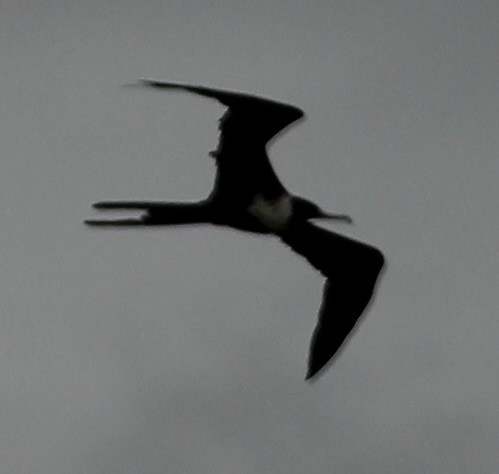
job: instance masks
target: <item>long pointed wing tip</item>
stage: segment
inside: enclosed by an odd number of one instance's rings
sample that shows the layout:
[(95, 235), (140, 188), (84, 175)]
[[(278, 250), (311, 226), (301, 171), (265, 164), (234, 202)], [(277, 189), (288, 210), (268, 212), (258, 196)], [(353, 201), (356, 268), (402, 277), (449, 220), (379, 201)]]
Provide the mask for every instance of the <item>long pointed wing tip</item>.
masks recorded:
[(309, 383), (314, 383), (319, 377), (322, 373), (324, 368), (324, 366), (323, 366), (319, 368), (315, 368), (309, 367), (308, 369), (305, 377), (305, 381)]
[(141, 77), (137, 79), (137, 83), (139, 84), (146, 85), (152, 85), (159, 82), (151, 78)]
[(136, 81), (138, 85), (142, 85), (159, 88), (173, 88), (178, 87), (178, 84), (165, 82), (150, 78), (140, 78)]

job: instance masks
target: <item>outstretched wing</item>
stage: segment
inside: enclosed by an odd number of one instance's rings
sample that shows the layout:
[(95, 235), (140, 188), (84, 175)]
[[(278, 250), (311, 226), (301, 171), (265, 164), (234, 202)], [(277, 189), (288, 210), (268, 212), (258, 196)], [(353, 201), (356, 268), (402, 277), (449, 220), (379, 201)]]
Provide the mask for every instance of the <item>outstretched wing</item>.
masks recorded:
[(267, 143), (280, 132), (294, 122), (304, 116), (303, 111), (293, 106), (251, 95), (196, 86), (147, 80), (142, 80), (144, 84), (158, 88), (171, 89), (179, 89), (217, 100), (228, 108), (219, 121), (220, 136), (217, 149), (209, 154), (216, 159), (217, 169), (213, 198), (219, 197), (223, 202), (246, 201), (251, 200), (256, 193), (261, 193), (270, 199), (281, 195), (285, 189), (273, 169), (266, 152)]
[[(156, 81), (144, 79), (143, 83), (157, 88), (174, 89), (179, 89), (217, 100), (229, 109), (221, 119), (220, 128), (222, 145), (237, 141), (243, 146), (257, 146), (264, 147), (270, 139), (293, 122), (304, 116), (304, 112), (298, 108), (290, 105), (247, 94), (214, 89), (206, 87)], [(243, 144), (239, 140), (244, 140)]]
[(296, 252), (304, 257), (327, 278), (323, 292), (323, 298), (317, 325), (312, 336), (308, 368), (307, 379), (314, 376), (331, 360), (351, 331), (371, 300), (376, 282), (384, 263), (384, 257), (378, 249), (315, 226), (307, 222), (294, 225), (281, 236), (282, 240)]

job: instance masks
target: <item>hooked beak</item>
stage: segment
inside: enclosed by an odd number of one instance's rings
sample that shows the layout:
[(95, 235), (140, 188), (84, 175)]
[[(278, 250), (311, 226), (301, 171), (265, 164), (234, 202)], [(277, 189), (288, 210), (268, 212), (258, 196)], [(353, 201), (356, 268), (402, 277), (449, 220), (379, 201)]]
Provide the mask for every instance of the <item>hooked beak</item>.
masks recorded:
[(351, 224), (353, 223), (353, 219), (348, 215), (344, 214), (334, 214), (323, 212), (322, 213), (322, 214), (316, 218), (335, 220)]

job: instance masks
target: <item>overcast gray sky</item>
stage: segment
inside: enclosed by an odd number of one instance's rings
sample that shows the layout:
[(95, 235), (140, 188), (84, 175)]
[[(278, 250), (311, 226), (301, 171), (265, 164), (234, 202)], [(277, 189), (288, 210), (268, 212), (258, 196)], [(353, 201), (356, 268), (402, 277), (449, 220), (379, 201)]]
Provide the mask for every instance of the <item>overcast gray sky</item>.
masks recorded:
[[(47, 474), (218, 473), (499, 473), (499, 340), (498, 245), (499, 5), (498, 1), (353, 1), (243, 0), (47, 1), (4, 0), (0, 9), (0, 132), (1, 154), (0, 193), (0, 461), (2, 472)], [(270, 152), (277, 172), (291, 191), (314, 200), (327, 210), (352, 214), (356, 225), (330, 227), (380, 247), (389, 261), (373, 306), (341, 356), (316, 384), (304, 383), (309, 340), (321, 299), (322, 277), (275, 239), (210, 228), (108, 231), (85, 228), (81, 220), (95, 215), (89, 204), (102, 199), (200, 199), (210, 191), (214, 167), (206, 153), (216, 145), (219, 104), (185, 94), (119, 86), (143, 76), (245, 91), (296, 104), (307, 112), (307, 120), (276, 141)]]

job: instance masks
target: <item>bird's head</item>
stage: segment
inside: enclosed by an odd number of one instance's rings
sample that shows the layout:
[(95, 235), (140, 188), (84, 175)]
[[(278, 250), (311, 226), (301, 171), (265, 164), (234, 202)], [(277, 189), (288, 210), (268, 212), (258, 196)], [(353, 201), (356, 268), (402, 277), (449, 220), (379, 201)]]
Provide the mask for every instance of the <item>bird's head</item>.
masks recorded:
[(324, 218), (329, 217), (327, 213), (322, 210), (319, 206), (312, 202), (306, 199), (299, 197), (294, 196), (292, 201), (293, 205), (293, 216), (300, 220), (306, 220), (314, 218)]
[(304, 198), (294, 196), (292, 199), (293, 209), (292, 213), (293, 219), (300, 221), (319, 218), (322, 219), (331, 219), (344, 221), (350, 223), (352, 222), (351, 218), (345, 215), (331, 214), (326, 212), (314, 203)]

